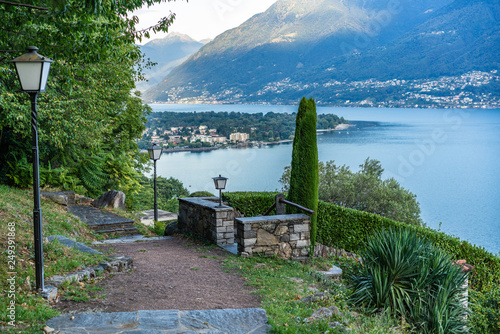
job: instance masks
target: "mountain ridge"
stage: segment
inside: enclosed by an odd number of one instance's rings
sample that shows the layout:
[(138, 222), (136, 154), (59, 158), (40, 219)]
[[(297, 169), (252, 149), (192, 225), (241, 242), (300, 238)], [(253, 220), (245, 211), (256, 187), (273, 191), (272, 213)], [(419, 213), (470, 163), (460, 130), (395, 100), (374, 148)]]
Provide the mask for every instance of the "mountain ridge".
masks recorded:
[[(254, 102), (285, 101), (295, 97), (294, 85), (299, 85), (301, 94), (325, 98), (328, 94), (328, 82), (332, 80), (380, 80), (399, 79), (408, 80), (433, 79), (440, 76), (461, 75), (469, 71), (489, 71), (498, 69), (500, 5), (491, 0), (466, 1), (462, 0), (417, 1), (407, 0), (398, 1), (392, 0), (279, 0), (265, 12), (254, 16), (238, 27), (225, 32), (206, 45), (175, 69), (157, 86), (147, 91), (144, 98), (155, 101), (223, 101)], [(278, 85), (287, 80), (287, 92), (259, 95), (259, 91), (274, 83)]]

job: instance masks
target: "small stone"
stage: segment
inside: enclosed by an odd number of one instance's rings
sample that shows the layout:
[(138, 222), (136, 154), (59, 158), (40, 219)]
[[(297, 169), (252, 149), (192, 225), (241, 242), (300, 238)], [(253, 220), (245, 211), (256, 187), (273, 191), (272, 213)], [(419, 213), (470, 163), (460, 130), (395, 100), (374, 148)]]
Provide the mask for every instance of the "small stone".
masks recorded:
[(288, 232), (288, 227), (283, 225), (277, 227), (274, 234), (277, 235), (282, 235)]
[(43, 331), (46, 333), (52, 333), (56, 330), (55, 329), (50, 327), (46, 325), (46, 326), (43, 327)]
[(300, 299), (301, 302), (305, 303), (309, 303), (326, 300), (330, 299), (328, 294), (324, 292), (320, 292)]
[(290, 259), (292, 254), (292, 249), (289, 243), (283, 242), (282, 244), (281, 242), (279, 249), (277, 250), (277, 254), (279, 258), (286, 259)]
[(289, 279), (294, 282), (297, 283), (303, 283), (304, 281), (303, 279), (292, 277), (289, 278)]
[(27, 276), (25, 281), (24, 282), (22, 286), (22, 290), (26, 292), (32, 291), (31, 290), (30, 276)]

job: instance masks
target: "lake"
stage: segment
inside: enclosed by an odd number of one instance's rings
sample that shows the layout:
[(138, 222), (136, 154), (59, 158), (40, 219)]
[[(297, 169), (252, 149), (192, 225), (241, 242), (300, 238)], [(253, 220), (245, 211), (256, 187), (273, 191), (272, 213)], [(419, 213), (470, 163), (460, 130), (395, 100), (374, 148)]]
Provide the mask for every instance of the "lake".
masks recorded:
[[(472, 109), (442, 110), (428, 109), (343, 108), (327, 107), (318, 107), (318, 113), (334, 113), (347, 119), (355, 126), (346, 131), (325, 133), (318, 136), (318, 152), (320, 161), (335, 160), (338, 165), (346, 164), (356, 171), (367, 157), (381, 161), (385, 178), (393, 177), (417, 196), (422, 212), (421, 216), (428, 226), (484, 247), (490, 252), (500, 253), (500, 110)], [(205, 190), (216, 193), (211, 177), (222, 175), (228, 177), (227, 191), (273, 191), (282, 188), (278, 182), (284, 167), (290, 164), (292, 144), (285, 144), (260, 148), (228, 149), (197, 153), (184, 152), (164, 154), (158, 162), (158, 176), (178, 178), (190, 191)], [(197, 112), (208, 111), (265, 112), (296, 112), (297, 106), (245, 105), (151, 105), (154, 111)]]

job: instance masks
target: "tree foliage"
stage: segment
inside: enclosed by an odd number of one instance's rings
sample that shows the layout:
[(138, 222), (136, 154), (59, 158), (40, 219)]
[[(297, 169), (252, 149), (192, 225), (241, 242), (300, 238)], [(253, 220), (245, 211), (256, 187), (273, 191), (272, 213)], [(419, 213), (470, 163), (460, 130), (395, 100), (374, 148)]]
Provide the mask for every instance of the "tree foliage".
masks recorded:
[[(179, 207), (178, 200), (179, 197), (186, 197), (191, 196), (189, 192), (184, 186), (182, 182), (177, 179), (172, 177), (166, 178), (159, 176), (157, 179), (157, 197), (158, 209), (173, 212), (178, 212)], [(153, 208), (154, 200), (154, 180), (143, 176), (139, 179), (142, 187), (138, 195), (134, 197), (134, 202), (129, 204), (129, 206), (137, 210), (147, 210)]]
[[(318, 157), (316, 127), (317, 119), (315, 100), (303, 98), (300, 103), (296, 119), (296, 124), (295, 135), (293, 144), (292, 159), (290, 174), (290, 188), (288, 194), (288, 200), (317, 212), (318, 204)], [(317, 214), (311, 216), (311, 247), (314, 249), (317, 227)]]
[[(89, 196), (99, 195), (103, 190), (114, 188), (131, 194), (140, 187), (137, 178), (148, 162), (146, 155), (140, 153), (136, 143), (145, 128), (146, 118), (151, 109), (140, 101), (138, 93), (134, 93), (135, 81), (142, 79), (142, 67), (151, 65), (145, 62), (135, 40), (148, 37), (150, 31), (167, 30), (174, 17), (170, 15), (149, 29), (137, 31), (138, 18), (129, 14), (142, 6), (162, 2), (162, 0), (100, 1), (52, 0), (35, 0), (24, 3), (0, 2), (0, 87), (0, 182), (23, 187), (31, 185), (27, 171), (31, 160), (30, 104), (27, 96), (16, 92), (18, 85), (14, 67), (8, 60), (24, 53), (27, 46), (34, 45), (38, 47), (41, 54), (53, 60), (46, 92), (39, 95), (38, 104), (38, 119), (41, 177), (51, 181), (47, 184), (73, 190), (86, 190)], [(63, 178), (48, 177), (56, 169)]]
[[(351, 171), (347, 165), (337, 166), (334, 161), (319, 162), (319, 199), (333, 204), (358, 210), (377, 214), (398, 221), (416, 225), (423, 224), (420, 215), (420, 208), (415, 195), (400, 185), (394, 178), (382, 179), (383, 169), (379, 161), (368, 158), (359, 166), (360, 170), (356, 172)], [(283, 186), (283, 190), (287, 192), (290, 176), (290, 167), (286, 167), (280, 181)]]

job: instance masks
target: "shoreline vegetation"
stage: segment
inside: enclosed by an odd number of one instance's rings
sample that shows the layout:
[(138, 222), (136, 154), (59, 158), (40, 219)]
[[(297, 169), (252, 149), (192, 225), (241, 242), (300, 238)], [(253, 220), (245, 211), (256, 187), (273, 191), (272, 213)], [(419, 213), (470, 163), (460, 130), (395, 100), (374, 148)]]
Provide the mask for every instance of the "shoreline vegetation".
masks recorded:
[[(266, 142), (260, 141), (256, 142), (254, 141), (252, 142), (238, 143), (234, 145), (226, 146), (201, 147), (197, 148), (187, 147), (183, 147), (163, 148), (162, 153), (192, 152), (208, 152), (221, 149), (234, 148), (238, 149), (243, 148), (255, 147), (270, 146), (285, 144), (289, 144), (293, 143), (293, 139), (285, 139), (287, 140), (282, 140), (270, 142)], [(317, 129), (317, 134), (321, 134), (326, 132), (343, 131), (349, 130), (351, 127), (355, 127), (355, 124), (337, 124), (334, 128), (324, 129)], [(140, 150), (143, 152), (147, 152), (147, 150)]]

